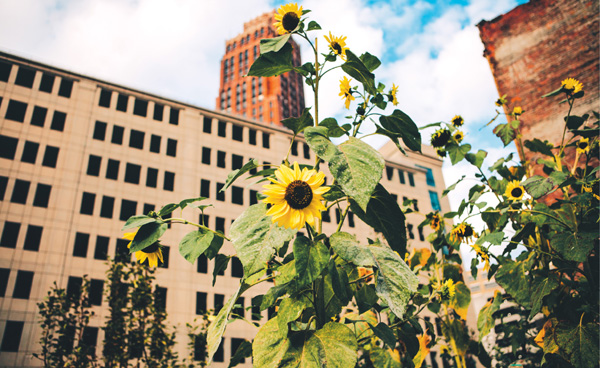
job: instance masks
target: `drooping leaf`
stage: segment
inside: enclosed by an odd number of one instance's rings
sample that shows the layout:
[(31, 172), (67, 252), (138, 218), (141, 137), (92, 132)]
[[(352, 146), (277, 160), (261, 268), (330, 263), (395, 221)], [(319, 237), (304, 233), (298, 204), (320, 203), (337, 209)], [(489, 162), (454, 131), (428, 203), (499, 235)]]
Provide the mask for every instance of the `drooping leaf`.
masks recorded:
[(464, 174), (460, 179), (453, 184), (447, 187), (442, 193), (442, 197), (446, 196), (449, 192), (455, 189), (458, 184), (464, 180), (466, 176)]
[(208, 353), (207, 360), (209, 366), (221, 342), (222, 337), (225, 331), (230, 314), (238, 298), (248, 287), (243, 283), (238, 290), (231, 296), (214, 319), (210, 324), (207, 331), (207, 349)]
[(464, 144), (459, 146), (454, 143), (450, 143), (446, 145), (446, 150), (448, 153), (451, 160), (452, 165), (454, 165), (462, 160), (465, 156), (470, 150), (472, 145), (468, 144)]
[(193, 264), (199, 256), (203, 254), (211, 245), (219, 249), (222, 246), (223, 238), (208, 230), (203, 229), (199, 229), (196, 231), (192, 231), (184, 236), (179, 245), (179, 253), (189, 262)]
[(585, 114), (582, 116), (571, 115), (569, 116), (564, 118), (565, 121), (569, 130), (577, 130), (580, 126), (584, 124), (587, 119), (589, 118), (589, 114)]
[(147, 215), (136, 215), (138, 216), (133, 216), (128, 219), (125, 224), (121, 230), (122, 231), (134, 228), (140, 227), (146, 224), (154, 222), (158, 222), (158, 220), (154, 218), (146, 216)]
[(358, 81), (363, 84), (367, 92), (373, 95), (376, 94), (374, 75), (370, 72), (366, 65), (354, 54), (350, 50), (346, 50), (346, 56), (347, 60), (342, 66), (342, 70), (349, 75)]
[(549, 177), (545, 178), (539, 175), (536, 175), (524, 181), (522, 184), (527, 192), (535, 199), (539, 198), (551, 192), (555, 186), (559, 185), (567, 179), (568, 175), (561, 172), (554, 171)]
[(218, 275), (224, 275), (224, 272), (227, 268), (230, 258), (230, 257), (220, 253), (216, 255), (214, 264), (212, 286), (214, 287)]
[(307, 31), (316, 30), (320, 30), (322, 29), (320, 25), (316, 22), (314, 21), (310, 21), (306, 30)]
[(179, 206), (182, 210), (187, 206), (192, 203), (205, 200), (206, 199), (208, 199), (205, 197), (198, 197), (194, 198), (187, 199), (180, 201)]
[(479, 168), (481, 168), (481, 164), (482, 165), (484, 160), (487, 156), (487, 152), (482, 150), (479, 150), (476, 154), (470, 153), (466, 153), (465, 155), (465, 159), (470, 163)]
[(288, 324), (298, 319), (301, 315), (304, 309), (308, 306), (309, 301), (308, 301), (303, 298), (297, 299), (299, 298), (290, 297), (282, 300), (279, 306), (277, 315), (277, 319), (279, 326), (279, 330), (281, 334), (280, 338), (283, 339), (287, 337), (288, 329)]
[(471, 299), (471, 293), (469, 288), (462, 282), (457, 282), (455, 285), (455, 292), (454, 296), (450, 299), (450, 303), (449, 305), (463, 320), (467, 321), (467, 314)]
[(176, 209), (179, 208), (179, 204), (171, 203), (164, 206), (159, 210), (158, 215), (162, 217), (171, 213)]
[(144, 249), (158, 241), (167, 229), (168, 225), (164, 223), (151, 222), (153, 223), (148, 223), (140, 227), (131, 243), (130, 250), (130, 254)]
[(517, 130), (519, 126), (519, 120), (514, 120), (509, 123), (504, 124), (500, 124), (494, 128), (493, 133), (501, 139), (505, 147), (509, 144), (516, 138)]
[(318, 277), (329, 262), (329, 249), (320, 241), (313, 244), (309, 239), (303, 236), (298, 236), (295, 240), (293, 246), (293, 250), (297, 277), (300, 285), (307, 285), (313, 282)]
[(223, 192), (231, 186), (235, 180), (237, 180), (239, 177), (253, 169), (259, 167), (259, 162), (255, 159), (251, 159), (239, 169), (234, 170), (228, 174), (228, 176), (224, 185), (221, 189), (219, 193)]
[(347, 305), (352, 298), (352, 294), (350, 289), (348, 277), (346, 273), (343, 269), (338, 270), (336, 263), (332, 258), (328, 265), (328, 274), (331, 278), (333, 291), (343, 305)]
[(547, 156), (553, 156), (552, 149), (554, 148), (553, 144), (552, 144), (546, 140), (542, 141), (539, 139), (535, 138), (532, 140), (528, 140), (524, 142), (524, 146), (530, 150), (530, 151), (535, 152), (541, 153)]
[(347, 133), (348, 132), (338, 125), (338, 122), (333, 118), (327, 118), (320, 122), (319, 126), (322, 126), (327, 128), (328, 129), (327, 134), (327, 136), (334, 138), (340, 137)]
[(339, 154), (339, 151), (335, 145), (329, 140), (328, 135), (328, 128), (324, 126), (320, 126), (316, 127), (312, 127), (306, 128), (304, 133), (306, 141), (310, 147), (317, 155), (319, 157), (328, 163), (335, 155)]
[(420, 368), (425, 358), (429, 353), (430, 349), (428, 345), (431, 340), (431, 339), (428, 334), (424, 334), (418, 337), (419, 343), (419, 350), (418, 352), (413, 359), (413, 363), (415, 367), (416, 368)]
[(375, 56), (367, 52), (366, 52), (360, 56), (360, 59), (370, 72), (372, 72), (378, 68), (381, 64), (381, 61)]
[(289, 43), (285, 43), (281, 49), (275, 52), (276, 51), (269, 52), (265, 54), (261, 54), (255, 61), (249, 69), (248, 76), (264, 77), (273, 76), (277, 76), (290, 71), (294, 69), (292, 62), (292, 47)]
[(330, 190), (323, 195), (323, 198), (328, 201), (332, 202), (338, 199), (339, 199), (343, 198), (347, 196), (338, 185), (332, 185), (331, 187), (330, 185)]
[(296, 231), (295, 229), (287, 229), (279, 226), (271, 221), (271, 216), (266, 216), (267, 208), (266, 203), (260, 203), (248, 207), (234, 222), (231, 227), (230, 232), (231, 240), (239, 258), (243, 265), (245, 278), (265, 268), (267, 263), (284, 244), (291, 240)]
[(493, 245), (500, 245), (502, 242), (504, 238), (504, 234), (501, 230), (497, 232), (493, 232), (485, 235), (477, 239), (476, 244), (481, 245), (487, 243), (489, 243)]
[(260, 39), (260, 53), (263, 54), (279, 51), (287, 43), (291, 36), (292, 35), (288, 33), (281, 36), (276, 37), (268, 39)]
[(281, 122), (284, 126), (293, 131), (294, 134), (296, 135), (302, 132), (306, 128), (314, 125), (314, 121), (312, 116), (310, 113), (310, 108), (304, 108), (304, 109), (300, 117), (292, 117), (282, 120)]
[(397, 340), (393, 330), (385, 323), (380, 322), (376, 326), (369, 324), (370, 327), (375, 335), (385, 343), (388, 347), (388, 348), (392, 349), (396, 346)]
[(400, 110), (396, 109), (390, 116), (381, 116), (379, 120), (384, 129), (402, 138), (405, 145), (410, 149), (414, 151), (421, 152), (421, 136), (418, 128), (414, 122), (410, 117)]
[(477, 321), (477, 327), (479, 331), (479, 341), (482, 341), (483, 337), (487, 335), (495, 325), (495, 318), (493, 317), (494, 313), (498, 311), (502, 303), (502, 295), (500, 291), (495, 291), (494, 297), (492, 301), (488, 301), (482, 308), (479, 313)]
[(533, 291), (531, 297), (532, 304), (529, 319), (532, 319), (542, 308), (543, 298), (550, 294), (554, 290), (559, 286), (559, 280), (555, 273), (550, 273), (547, 278), (544, 278), (535, 282), (535, 286), (533, 287)]

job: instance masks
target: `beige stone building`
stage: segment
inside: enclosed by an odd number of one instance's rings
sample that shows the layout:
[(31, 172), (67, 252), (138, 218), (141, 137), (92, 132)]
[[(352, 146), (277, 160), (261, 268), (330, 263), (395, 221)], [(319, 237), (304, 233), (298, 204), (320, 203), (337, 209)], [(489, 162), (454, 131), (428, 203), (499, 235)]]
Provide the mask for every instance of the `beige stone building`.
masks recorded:
[[(40, 362), (32, 357), (32, 353), (40, 351), (37, 307), (55, 280), (60, 287), (76, 286), (84, 274), (91, 278), (92, 305), (95, 312), (87, 337), (101, 355), (103, 335), (102, 326), (108, 313), (106, 299), (102, 294), (108, 257), (116, 257), (126, 249), (127, 241), (120, 239), (124, 222), (130, 215), (144, 213), (180, 199), (204, 196), (215, 206), (207, 209), (208, 226), (229, 233), (231, 222), (249, 205), (255, 202), (261, 184), (240, 180), (223, 194), (218, 193), (228, 173), (252, 158), (271, 164), (278, 162), (288, 150), (292, 136), (286, 129), (195, 106), (68, 71), (5, 53), (0, 53), (0, 249), (0, 366), (15, 367), (39, 366)], [(165, 301), (170, 323), (179, 326), (180, 356), (186, 355), (185, 323), (191, 321), (203, 310), (218, 307), (238, 288), (241, 278), (240, 265), (234, 262), (212, 288), (213, 263), (202, 259), (192, 265), (178, 254), (178, 241), (193, 228), (174, 224), (164, 237), (166, 263), (157, 272), (157, 281)], [(426, 213), (433, 209), (450, 210), (447, 198), (440, 196), (445, 187), (440, 161), (430, 147), (424, 147), (423, 154), (401, 155), (391, 143), (380, 149), (388, 163), (381, 183), (402, 202), (403, 198), (416, 199), (419, 212)], [(244, 322), (236, 322), (228, 326), (221, 349), (215, 357), (214, 367), (225, 367), (241, 338), (251, 340), (258, 329)], [(415, 247), (425, 246), (429, 228), (423, 233), (416, 228), (423, 218), (417, 214), (408, 214), (408, 241)], [(301, 138), (291, 152), (291, 159), (304, 163), (314, 163), (314, 155)], [(350, 215), (343, 230), (365, 237), (374, 235), (355, 217)], [(336, 212), (324, 214), (324, 230), (331, 233), (336, 227)], [(264, 293), (269, 284), (252, 290), (239, 301), (249, 308), (252, 295)], [(193, 221), (199, 220), (198, 210), (186, 208), (181, 216)], [(225, 243), (224, 251), (233, 254), (233, 248)], [(262, 322), (266, 321), (267, 313), (263, 311)], [(251, 367), (248, 358), (243, 366)]]

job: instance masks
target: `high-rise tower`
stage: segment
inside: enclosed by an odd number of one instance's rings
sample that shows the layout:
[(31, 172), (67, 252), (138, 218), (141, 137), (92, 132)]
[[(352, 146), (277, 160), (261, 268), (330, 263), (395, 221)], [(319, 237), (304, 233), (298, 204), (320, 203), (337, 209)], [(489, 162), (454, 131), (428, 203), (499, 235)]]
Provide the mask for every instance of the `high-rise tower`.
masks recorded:
[[(268, 12), (244, 24), (243, 32), (235, 37), (226, 41), (226, 51), (221, 61), (221, 73), (219, 95), (216, 100), (216, 109), (234, 114), (238, 114), (257, 121), (279, 125), (281, 120), (293, 116), (299, 116), (305, 106), (302, 77), (293, 71), (276, 77), (252, 77), (246, 76), (251, 65), (260, 55), (260, 39), (277, 36), (276, 32), (273, 26), (273, 13)], [(301, 65), (300, 51), (298, 45), (290, 38), (293, 49), (292, 57), (294, 65)]]

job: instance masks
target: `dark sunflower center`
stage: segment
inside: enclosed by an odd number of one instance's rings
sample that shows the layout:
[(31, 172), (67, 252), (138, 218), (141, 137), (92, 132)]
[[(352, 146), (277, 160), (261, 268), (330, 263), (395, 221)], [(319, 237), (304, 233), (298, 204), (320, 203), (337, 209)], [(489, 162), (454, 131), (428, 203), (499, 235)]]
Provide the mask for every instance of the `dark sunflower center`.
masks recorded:
[(473, 236), (473, 230), (470, 226), (466, 226), (463, 232), (463, 237), (466, 238)]
[(587, 148), (588, 147), (588, 143), (586, 142), (582, 142), (578, 143), (579, 150), (580, 149), (582, 149), (583, 150)]
[(287, 12), (282, 18), (282, 25), (285, 30), (289, 32), (293, 31), (298, 25), (299, 23), (299, 19), (298, 15), (294, 12)]
[(453, 124), (456, 126), (458, 126), (462, 125), (462, 121), (463, 122), (461, 118), (457, 118), (453, 120)]
[(143, 249), (142, 248), (142, 252), (150, 254), (150, 253), (154, 253), (154, 252), (158, 251), (159, 247), (159, 242), (156, 242), (151, 245)]
[(511, 191), (511, 195), (516, 198), (520, 197), (523, 193), (523, 192), (522, 188), (518, 187), (517, 188), (513, 188)]
[(296, 180), (291, 182), (286, 189), (285, 195), (285, 199), (291, 208), (295, 209), (301, 209), (305, 208), (309, 206), (313, 198), (313, 193), (311, 187), (305, 182), (300, 180)]
[(342, 47), (337, 42), (333, 42), (331, 45), (332, 49), (334, 50), (336, 54), (341, 55), (342, 53)]
[(443, 147), (447, 144), (449, 139), (451, 135), (450, 131), (446, 129), (443, 130), (439, 131), (437, 131), (432, 137), (431, 142), (434, 147)]

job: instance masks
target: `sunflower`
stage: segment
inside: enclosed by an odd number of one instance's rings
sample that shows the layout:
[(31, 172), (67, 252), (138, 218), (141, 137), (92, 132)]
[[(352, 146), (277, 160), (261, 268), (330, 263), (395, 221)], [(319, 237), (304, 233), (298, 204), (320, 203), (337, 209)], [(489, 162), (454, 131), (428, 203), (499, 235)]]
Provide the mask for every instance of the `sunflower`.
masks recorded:
[(329, 43), (329, 47), (333, 53), (340, 56), (342, 60), (346, 61), (346, 51), (350, 48), (346, 47), (345, 41), (347, 37), (343, 36), (337, 37), (333, 36), (331, 32), (329, 32), (329, 37), (326, 35), (324, 36), (328, 43)]
[(463, 222), (456, 226), (451, 230), (450, 237), (452, 239), (455, 241), (465, 241), (467, 244), (471, 239), (473, 237), (477, 237), (477, 235), (472, 227), (468, 224)]
[(397, 96), (397, 92), (399, 87), (394, 84), (393, 83), (392, 87), (389, 92), (388, 96), (388, 100), (395, 106), (399, 105), (398, 104)]
[(273, 204), (266, 214), (272, 217), (272, 223), (276, 222), (281, 226), (288, 228), (301, 229), (307, 223), (313, 227), (315, 223), (315, 218), (321, 219), (321, 211), (325, 210), (325, 206), (321, 202), (322, 198), (322, 194), (326, 193), (330, 188), (321, 186), (324, 182), (324, 173), (304, 168), (300, 170), (298, 163), (294, 162), (293, 169), (283, 164), (274, 172), (277, 179), (269, 178), (272, 183), (263, 186), (266, 190), (262, 193), (268, 197), (264, 199), (264, 203)]
[[(160, 245), (158, 241), (151, 245), (141, 250), (135, 252), (135, 256), (138, 261), (142, 264), (147, 260), (150, 267), (157, 267), (159, 259), (161, 264), (164, 263), (163, 257)], [(133, 240), (137, 232), (137, 229), (135, 232), (131, 232), (123, 234), (123, 239), (131, 240), (127, 247), (130, 248)]]
[(441, 128), (443, 129), (438, 129), (431, 137), (431, 145), (436, 148), (441, 148), (445, 146), (448, 142), (451, 136), (451, 133), (449, 129)]
[(513, 115), (516, 116), (520, 116), (523, 112), (522, 107), (518, 106), (517, 106), (513, 108)]
[(525, 191), (519, 180), (515, 180), (508, 183), (506, 190), (504, 194), (509, 200), (521, 200), (525, 192)]
[(437, 155), (442, 158), (446, 157), (447, 155), (447, 153), (445, 149), (443, 148), (437, 148), (436, 151)]
[(581, 83), (577, 80), (573, 78), (567, 78), (561, 82), (562, 87), (565, 92), (569, 95), (574, 95), (582, 91), (583, 87), (582, 83)]
[(586, 153), (590, 151), (589, 138), (581, 138), (576, 144), (576, 152), (579, 154)]
[(439, 290), (439, 294), (440, 294), (442, 300), (450, 300), (455, 294), (455, 285), (453, 280), (451, 279), (447, 279), (441, 286)]
[(458, 130), (454, 133), (453, 138), (459, 143), (463, 140), (464, 136), (464, 133), (462, 131)]
[(351, 79), (350, 81), (345, 75), (341, 81), (340, 79), (340, 91), (339, 96), (341, 96), (345, 98), (345, 105), (346, 109), (349, 109), (350, 104), (352, 100), (356, 99), (352, 96), (350, 84)]
[(435, 212), (437, 213), (434, 213), (432, 217), (431, 216), (430, 226), (434, 231), (438, 231), (440, 229), (441, 221), (442, 221), (441, 216), (439, 212)]
[(457, 128), (463, 125), (464, 124), (464, 120), (461, 115), (455, 115), (451, 120), (452, 123), (454, 127), (458, 127)]
[(495, 103), (496, 105), (496, 106), (500, 107), (506, 104), (507, 103), (506, 96), (507, 95), (503, 95), (503, 96), (498, 98)]
[(282, 35), (286, 33), (290, 33), (295, 30), (300, 22), (300, 19), (303, 14), (303, 9), (301, 5), (298, 9), (297, 3), (290, 3), (279, 7), (275, 15), (275, 19), (277, 22), (273, 24), (279, 34)]
[(487, 272), (489, 270), (490, 266), (489, 259), (489, 255), (487, 249), (483, 248), (476, 244), (472, 246), (474, 247), (473, 248), (477, 254), (477, 255), (481, 257), (482, 261), (484, 261), (484, 266), (483, 270)]

